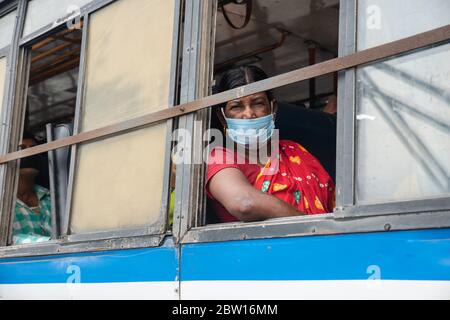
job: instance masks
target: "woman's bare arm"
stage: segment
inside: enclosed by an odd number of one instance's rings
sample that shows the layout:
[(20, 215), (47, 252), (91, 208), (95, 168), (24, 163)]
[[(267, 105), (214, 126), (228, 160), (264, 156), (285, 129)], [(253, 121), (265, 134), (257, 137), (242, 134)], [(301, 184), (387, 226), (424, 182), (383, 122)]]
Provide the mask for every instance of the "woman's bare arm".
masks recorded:
[(217, 173), (209, 182), (209, 191), (215, 199), (221, 203), (227, 210), (231, 214), (242, 221), (250, 222), (253, 221), (259, 221), (267, 219), (302, 215), (302, 213), (283, 201), (271, 195), (262, 192), (253, 187), (248, 181), (243, 173), (239, 169), (233, 168), (227, 168)]

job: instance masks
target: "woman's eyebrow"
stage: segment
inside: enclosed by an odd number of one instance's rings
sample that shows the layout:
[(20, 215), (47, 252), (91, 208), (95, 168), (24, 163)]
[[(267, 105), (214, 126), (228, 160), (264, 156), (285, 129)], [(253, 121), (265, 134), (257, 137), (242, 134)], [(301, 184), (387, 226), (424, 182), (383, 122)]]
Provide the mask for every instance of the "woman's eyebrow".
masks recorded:
[(258, 96), (253, 98), (252, 97), (252, 101), (265, 100), (263, 96)]

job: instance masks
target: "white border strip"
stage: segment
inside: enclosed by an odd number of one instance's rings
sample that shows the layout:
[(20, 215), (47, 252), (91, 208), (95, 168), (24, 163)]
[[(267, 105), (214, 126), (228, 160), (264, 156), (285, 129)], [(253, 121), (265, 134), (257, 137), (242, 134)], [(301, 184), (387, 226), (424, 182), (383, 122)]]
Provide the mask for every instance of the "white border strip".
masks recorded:
[(105, 283), (83, 284), (78, 283), (50, 284), (26, 284), (0, 285), (0, 299), (15, 300), (93, 300), (99, 299), (104, 300), (179, 300), (178, 289), (178, 282), (144, 282), (122, 283)]
[[(450, 281), (413, 281), (381, 280), (344, 280), (342, 281), (189, 281), (181, 282), (181, 299), (186, 300), (334, 300), (395, 300), (399, 299), (414, 300), (450, 300)], [(19, 299), (24, 300), (33, 299), (44, 300), (48, 299), (63, 300), (79, 299), (88, 300), (100, 299), (111, 300), (123, 299), (152, 300), (179, 300), (178, 289), (178, 282), (136, 282), (130, 283), (61, 284), (30, 284), (0, 285), (0, 299)]]
[(420, 281), (358, 280), (354, 281), (343, 280), (341, 281), (193, 281), (181, 282), (181, 299), (186, 300), (201, 300), (205, 298), (215, 300), (332, 300), (395, 300), (399, 299), (416, 300), (431, 299), (446, 300), (450, 299), (450, 281)]

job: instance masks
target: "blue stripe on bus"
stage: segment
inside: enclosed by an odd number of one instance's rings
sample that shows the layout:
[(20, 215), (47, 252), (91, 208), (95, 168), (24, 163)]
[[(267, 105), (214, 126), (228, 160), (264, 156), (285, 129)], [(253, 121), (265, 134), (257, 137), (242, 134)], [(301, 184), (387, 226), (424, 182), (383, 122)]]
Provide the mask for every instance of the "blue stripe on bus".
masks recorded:
[[(382, 280), (441, 280), (450, 281), (450, 229), (436, 230), (306, 237), (182, 245), (181, 281), (204, 280), (363, 280), (369, 278), (372, 272), (379, 270)], [(81, 271), (80, 280), (84, 283), (177, 281), (178, 261), (176, 248), (172, 246), (166, 246), (159, 248), (154, 248), (93, 253), (83, 253), (58, 256), (5, 259), (0, 259), (0, 284), (66, 283), (73, 275), (74, 266)]]
[(77, 278), (77, 271), (79, 271), (79, 279), (81, 283), (95, 283), (173, 281), (177, 281), (178, 260), (175, 248), (162, 247), (163, 248), (126, 250), (91, 253), (69, 254), (71, 255), (27, 258), (0, 259), (0, 284), (27, 284), (50, 283), (65, 283)]
[(450, 229), (433, 230), (325, 236), (243, 241), (187, 245), (182, 248), (182, 264), (180, 281), (211, 280), (365, 280), (372, 276), (386, 280), (450, 280)]

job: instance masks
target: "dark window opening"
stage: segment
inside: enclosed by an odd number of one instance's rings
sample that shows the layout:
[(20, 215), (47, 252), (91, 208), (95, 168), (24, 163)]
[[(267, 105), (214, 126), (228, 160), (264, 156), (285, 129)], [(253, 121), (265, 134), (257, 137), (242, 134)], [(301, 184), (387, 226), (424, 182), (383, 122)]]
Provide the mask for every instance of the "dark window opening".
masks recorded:
[[(82, 29), (65, 29), (49, 35), (27, 48), (29, 63), (26, 103), (23, 138), (19, 145), (21, 149), (56, 140), (72, 135), (77, 97), (82, 33)], [(70, 148), (66, 147), (54, 151), (20, 160), (20, 167), (17, 198), (13, 211), (13, 224), (10, 244), (24, 244), (42, 242), (58, 238), (65, 223), (64, 219), (70, 162)]]
[[(338, 57), (339, 1), (265, 1), (261, 0), (245, 1), (219, 1), (219, 8), (217, 13), (214, 78), (216, 87), (225, 71), (240, 66), (255, 66), (261, 69), (270, 77), (278, 75)], [(336, 174), (337, 75), (333, 74), (276, 89), (272, 92), (278, 104), (278, 112), (276, 118), (276, 127), (280, 130), (280, 140), (291, 140), (301, 144), (318, 160), (334, 182)], [(206, 224), (222, 222), (217, 216), (209, 196), (207, 202)], [(216, 113), (212, 111), (211, 128), (223, 130), (223, 126)]]

